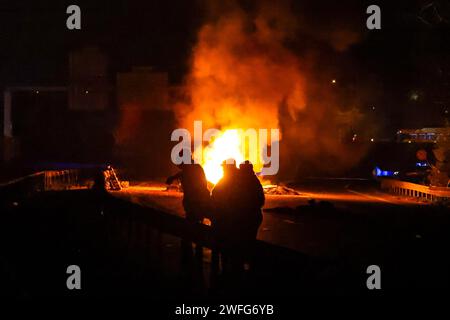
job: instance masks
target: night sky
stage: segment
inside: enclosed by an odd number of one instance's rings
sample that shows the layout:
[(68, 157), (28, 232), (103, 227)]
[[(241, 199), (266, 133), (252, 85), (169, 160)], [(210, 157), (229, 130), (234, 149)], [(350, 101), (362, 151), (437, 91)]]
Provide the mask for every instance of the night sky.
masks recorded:
[[(291, 9), (300, 22), (300, 27), (287, 45), (301, 56), (308, 56), (312, 51), (318, 60), (318, 64), (335, 74), (343, 87), (351, 87), (356, 91), (374, 87), (373, 102), (383, 117), (390, 119), (392, 126), (420, 126), (443, 125), (445, 110), (450, 109), (450, 1), (310, 1), (289, 1)], [(210, 13), (211, 1), (206, 5), (207, 1), (146, 1), (41, 1), (2, 1), (0, 5), (0, 87), (19, 84), (66, 84), (68, 73), (67, 60), (69, 51), (85, 46), (98, 46), (110, 57), (112, 72), (128, 70), (134, 65), (150, 65), (169, 72), (171, 83), (180, 83), (189, 65), (190, 52), (196, 40), (196, 33), (202, 24), (218, 15)], [(365, 10), (369, 4), (378, 4), (382, 11), (382, 30), (367, 31), (365, 24), (367, 16)], [(80, 5), (82, 12), (82, 30), (71, 31), (66, 28), (66, 7), (71, 4)], [(235, 1), (240, 6), (250, 13), (255, 9), (257, 1)], [(337, 42), (350, 37), (355, 38), (343, 46)]]

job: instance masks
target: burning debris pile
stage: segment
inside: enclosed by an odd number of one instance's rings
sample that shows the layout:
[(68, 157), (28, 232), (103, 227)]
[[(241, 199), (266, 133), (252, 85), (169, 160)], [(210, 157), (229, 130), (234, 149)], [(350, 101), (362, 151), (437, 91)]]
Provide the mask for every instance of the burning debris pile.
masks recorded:
[(301, 195), (301, 193), (297, 191), (296, 190), (283, 185), (277, 185), (269, 184), (267, 185), (263, 185), (264, 192), (265, 194), (274, 195)]

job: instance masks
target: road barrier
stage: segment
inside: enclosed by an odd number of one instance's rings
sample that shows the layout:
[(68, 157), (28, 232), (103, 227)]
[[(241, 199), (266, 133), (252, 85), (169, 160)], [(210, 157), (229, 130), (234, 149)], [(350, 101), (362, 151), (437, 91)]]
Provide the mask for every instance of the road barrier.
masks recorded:
[(65, 190), (70, 189), (76, 187), (82, 187), (79, 178), (79, 170), (75, 169), (69, 170), (60, 170), (44, 171), (44, 191), (57, 190)]
[(49, 170), (37, 172), (26, 176), (21, 177), (0, 185), (0, 195), (6, 199), (16, 199), (20, 197), (25, 197), (36, 192), (49, 191), (55, 191), (77, 189), (83, 189), (92, 188), (95, 183), (95, 179), (99, 172), (103, 172), (104, 185), (105, 189), (112, 190), (121, 190), (122, 186), (113, 168), (110, 166), (104, 169), (93, 168), (95, 169), (77, 169), (55, 170)]
[(381, 179), (381, 189), (399, 195), (408, 197), (412, 197), (434, 202), (435, 201), (446, 200), (450, 199), (450, 188), (446, 187), (437, 187), (421, 185), (409, 182), (401, 181), (393, 179)]

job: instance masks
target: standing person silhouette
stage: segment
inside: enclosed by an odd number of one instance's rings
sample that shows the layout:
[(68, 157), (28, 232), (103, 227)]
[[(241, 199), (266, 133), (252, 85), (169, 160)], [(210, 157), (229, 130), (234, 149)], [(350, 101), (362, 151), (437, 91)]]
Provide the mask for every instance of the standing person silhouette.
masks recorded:
[(230, 263), (233, 270), (240, 271), (243, 269), (245, 258), (251, 258), (258, 229), (262, 221), (262, 216), (261, 209), (264, 204), (265, 198), (262, 186), (260, 182), (254, 173), (252, 164), (248, 161), (240, 165), (240, 169), (237, 169), (234, 160), (230, 160), (222, 164), (224, 173), (223, 177), (214, 188), (212, 192), (212, 200), (214, 216), (213, 223), (213, 227), (216, 233), (217, 240), (222, 248), (222, 264), (225, 271)]
[[(202, 223), (204, 218), (209, 216), (211, 206), (210, 205), (210, 193), (207, 187), (207, 180), (203, 168), (191, 159), (190, 164), (183, 164), (178, 165), (180, 171), (174, 175), (167, 178), (166, 184), (170, 185), (176, 180), (180, 180), (183, 191), (183, 205), (187, 221), (192, 224)], [(186, 259), (192, 256), (192, 243), (184, 241), (182, 243), (183, 254)], [(195, 250), (195, 255), (200, 259), (202, 258), (203, 252), (202, 246), (197, 244)]]
[(246, 161), (240, 165), (239, 176), (239, 182), (237, 186), (237, 204), (239, 215), (236, 232), (239, 236), (241, 244), (241, 248), (243, 255), (242, 259), (248, 258), (247, 262), (252, 262), (253, 257), (254, 246), (259, 228), (262, 222), (262, 208), (265, 202), (265, 197), (262, 185), (253, 170), (253, 165), (248, 161)]
[[(228, 271), (231, 260), (230, 256), (233, 254), (234, 249), (238, 244), (238, 240), (234, 229), (235, 227), (235, 216), (237, 212), (237, 195), (235, 191), (237, 186), (239, 173), (234, 159), (228, 159), (222, 163), (223, 172), (223, 176), (220, 181), (216, 184), (212, 191), (211, 197), (213, 210), (212, 226), (216, 237), (217, 244), (220, 248), (222, 259), (222, 267), (224, 272)], [(213, 254), (213, 265), (218, 263), (219, 258), (216, 247)]]

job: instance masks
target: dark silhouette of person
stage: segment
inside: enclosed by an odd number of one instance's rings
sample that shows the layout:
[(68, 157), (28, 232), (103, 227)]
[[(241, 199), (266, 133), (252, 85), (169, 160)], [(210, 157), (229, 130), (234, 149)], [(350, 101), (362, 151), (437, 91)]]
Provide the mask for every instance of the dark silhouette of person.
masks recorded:
[[(182, 201), (187, 221), (192, 224), (202, 223), (204, 218), (210, 217), (211, 206), (210, 203), (210, 193), (207, 187), (207, 180), (203, 169), (201, 165), (197, 164), (191, 159), (190, 164), (183, 164), (178, 165), (180, 171), (174, 175), (167, 178), (166, 183), (170, 185), (176, 180), (180, 180), (183, 193), (183, 199)], [(192, 243), (183, 241), (182, 244), (184, 257), (187, 258), (192, 255)], [(196, 256), (201, 259), (203, 250), (202, 246), (197, 244), (195, 251)]]
[(240, 165), (238, 191), (238, 205), (240, 213), (240, 227), (242, 232), (241, 234), (246, 240), (251, 241), (256, 239), (258, 229), (262, 222), (262, 214), (261, 209), (264, 205), (265, 199), (263, 188), (253, 169), (253, 165), (248, 161), (246, 161)]
[(234, 237), (235, 233), (233, 229), (235, 220), (234, 216), (236, 215), (236, 205), (237, 195), (235, 191), (238, 181), (238, 169), (236, 166), (234, 159), (228, 159), (222, 163), (223, 172), (223, 176), (215, 186), (212, 191), (211, 196), (213, 210), (212, 225), (215, 236), (217, 242), (212, 255), (212, 266), (213, 270), (217, 271), (219, 262), (219, 256), (218, 249), (220, 249), (222, 260), (223, 271), (227, 271), (231, 261), (230, 257), (233, 253), (233, 249), (238, 243)]
[(235, 219), (236, 213), (235, 214), (237, 196), (235, 189), (237, 185), (239, 173), (234, 160), (233, 159), (222, 162), (223, 176), (215, 186), (212, 191), (211, 197), (213, 208), (213, 226), (221, 240), (232, 240), (227, 237), (228, 232), (232, 227)]
[(251, 269), (254, 267), (254, 248), (258, 231), (263, 219), (261, 210), (265, 201), (265, 197), (262, 185), (253, 170), (253, 165), (248, 161), (246, 161), (240, 165), (237, 189), (237, 211), (239, 215), (239, 218), (236, 224), (237, 226), (238, 241), (240, 242), (240, 250), (236, 259), (238, 271), (243, 268), (245, 261)]
[(258, 179), (254, 173), (252, 164), (247, 161), (237, 169), (234, 161), (228, 161), (222, 165), (224, 173), (223, 177), (214, 188), (212, 192), (212, 199), (214, 216), (213, 223), (213, 227), (215, 231), (217, 240), (222, 248), (222, 264), (225, 272), (228, 264), (231, 264), (231, 269), (242, 269), (245, 258), (250, 256), (255, 242), (258, 229), (262, 221), (262, 216), (261, 209), (264, 204), (265, 199), (263, 189)]

